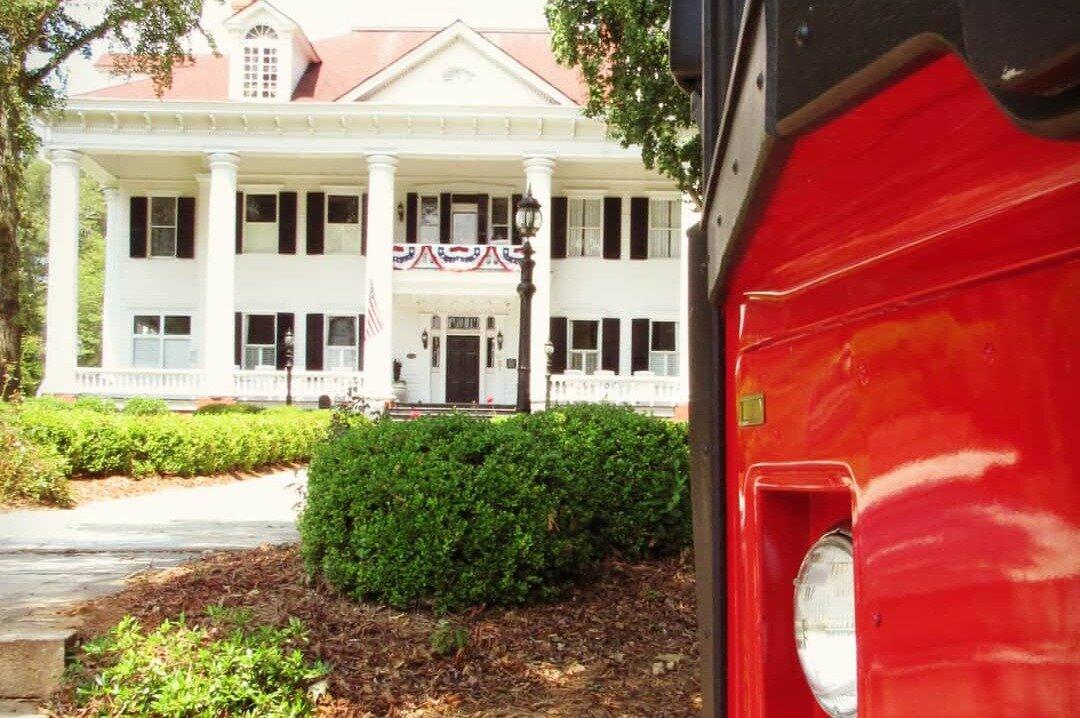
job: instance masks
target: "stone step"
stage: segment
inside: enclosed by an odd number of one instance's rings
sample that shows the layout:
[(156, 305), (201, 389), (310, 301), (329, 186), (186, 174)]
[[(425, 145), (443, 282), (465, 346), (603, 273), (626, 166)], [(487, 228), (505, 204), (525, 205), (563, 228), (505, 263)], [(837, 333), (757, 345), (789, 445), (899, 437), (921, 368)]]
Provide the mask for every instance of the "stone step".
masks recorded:
[(29, 624), (17, 624), (0, 632), (0, 699), (26, 699), (47, 697), (59, 687), (64, 673), (67, 657), (73, 646), (75, 631), (68, 628), (59, 628)]
[(12, 700), (0, 699), (0, 718), (16, 718), (39, 717), (44, 718), (47, 714), (41, 709), (37, 700), (32, 700), (18, 699)]

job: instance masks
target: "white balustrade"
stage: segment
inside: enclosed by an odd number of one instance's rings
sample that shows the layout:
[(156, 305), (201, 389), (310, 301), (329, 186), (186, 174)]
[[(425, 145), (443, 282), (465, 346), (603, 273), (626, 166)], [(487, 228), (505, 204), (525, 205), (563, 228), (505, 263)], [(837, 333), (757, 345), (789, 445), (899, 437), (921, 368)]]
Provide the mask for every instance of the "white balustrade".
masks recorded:
[(523, 257), (521, 246), (498, 244), (395, 244), (392, 249), (393, 268), (400, 271), (405, 270), (422, 269), (453, 272), (470, 272), (474, 271), (491, 272), (506, 272), (519, 271)]
[(76, 368), (75, 373), (75, 393), (101, 395), (118, 397), (147, 396), (178, 398), (192, 397), (199, 394), (203, 383), (203, 372), (198, 370), (129, 369)]
[[(333, 400), (343, 399), (347, 394), (352, 387), (358, 393), (362, 393), (364, 385), (362, 372), (312, 371), (294, 371), (292, 378), (292, 395), (295, 401), (316, 401), (321, 395), (327, 395)], [(245, 370), (234, 372), (235, 397), (240, 400), (283, 401), (286, 395), (286, 375), (285, 371), (265, 370)]]
[(578, 403), (582, 402), (624, 404), (635, 408), (669, 410), (680, 402), (680, 383), (678, 377), (656, 376), (644, 372), (629, 376), (599, 372), (589, 375), (572, 372), (551, 376), (551, 403), (556, 404)]

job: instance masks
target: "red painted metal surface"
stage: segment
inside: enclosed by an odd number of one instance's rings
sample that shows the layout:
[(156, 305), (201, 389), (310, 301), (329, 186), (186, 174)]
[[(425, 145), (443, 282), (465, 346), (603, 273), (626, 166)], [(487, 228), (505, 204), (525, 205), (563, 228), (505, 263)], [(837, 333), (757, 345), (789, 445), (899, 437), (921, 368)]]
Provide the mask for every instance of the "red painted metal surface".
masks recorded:
[(739, 718), (820, 717), (794, 657), (791, 580), (806, 549), (827, 528), (851, 520), (855, 544), (860, 717), (1074, 716), (1080, 708), (1080, 278), (1080, 144), (1037, 139), (1013, 126), (955, 57), (942, 56), (796, 142), (751, 236), (725, 301), (729, 407), (742, 395), (764, 392), (766, 422), (756, 427), (727, 426), (728, 458), (730, 620), (730, 709)]

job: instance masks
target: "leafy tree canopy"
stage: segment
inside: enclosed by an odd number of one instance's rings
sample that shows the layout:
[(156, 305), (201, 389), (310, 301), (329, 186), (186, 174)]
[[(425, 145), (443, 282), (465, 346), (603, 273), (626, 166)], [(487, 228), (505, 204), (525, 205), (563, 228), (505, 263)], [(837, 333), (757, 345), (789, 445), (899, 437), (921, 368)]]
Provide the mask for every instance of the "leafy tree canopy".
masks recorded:
[(691, 121), (689, 98), (675, 84), (669, 69), (669, 0), (547, 0), (545, 13), (553, 35), (553, 49), (560, 63), (579, 67), (588, 88), (586, 115), (606, 122), (613, 138), (626, 145), (640, 145), (644, 164), (668, 176), (701, 207), (702, 192), (701, 142), (699, 133)]

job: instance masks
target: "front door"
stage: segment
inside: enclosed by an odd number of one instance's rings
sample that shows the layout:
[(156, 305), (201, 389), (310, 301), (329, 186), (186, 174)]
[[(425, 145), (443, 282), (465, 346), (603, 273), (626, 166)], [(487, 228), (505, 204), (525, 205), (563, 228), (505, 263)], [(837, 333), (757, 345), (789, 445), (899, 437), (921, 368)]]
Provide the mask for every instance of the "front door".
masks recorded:
[(446, 337), (446, 357), (447, 371), (445, 399), (447, 403), (474, 403), (479, 401), (479, 358), (480, 338), (476, 336), (451, 336)]

